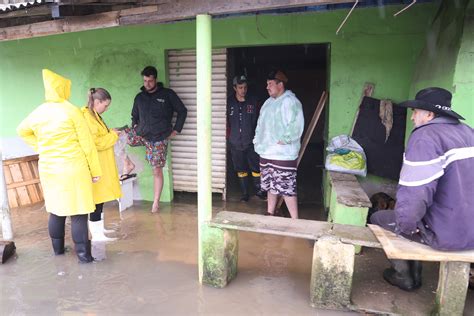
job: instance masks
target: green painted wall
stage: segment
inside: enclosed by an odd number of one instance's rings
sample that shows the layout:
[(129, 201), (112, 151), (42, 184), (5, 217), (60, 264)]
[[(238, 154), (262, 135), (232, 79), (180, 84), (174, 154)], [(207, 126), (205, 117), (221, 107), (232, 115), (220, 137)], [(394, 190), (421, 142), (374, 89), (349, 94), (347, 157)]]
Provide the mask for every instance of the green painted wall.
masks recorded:
[[(452, 105), (453, 109), (465, 117), (467, 125), (474, 126), (473, 102), (474, 98), (474, 4), (472, 0), (452, 1), (444, 0), (441, 5), (428, 32), (426, 42), (418, 60), (410, 91), (410, 98), (413, 98), (418, 90), (432, 86), (439, 86), (451, 91), (453, 95)], [(412, 127), (411, 121), (407, 126), (407, 131), (411, 131)]]
[[(213, 47), (227, 47), (313, 43), (330, 43), (330, 88), (328, 137), (350, 132), (363, 84), (368, 81), (376, 84), (374, 97), (389, 98), (399, 101), (407, 99), (417, 59), (424, 44), (426, 34), (437, 8), (435, 4), (420, 4), (413, 7), (395, 19), (393, 15), (401, 6), (388, 6), (381, 8), (361, 8), (355, 10), (338, 36), (334, 33), (348, 11), (341, 10), (300, 14), (250, 16), (213, 19)], [(159, 70), (159, 77), (166, 80), (166, 49), (195, 48), (195, 21), (159, 25), (138, 26), (91, 31), (0, 43), (0, 81), (1, 137), (14, 136), (16, 126), (27, 114), (43, 100), (43, 90), (40, 69), (49, 68), (73, 80), (73, 88), (71, 100), (76, 105), (84, 104), (87, 89), (92, 86), (103, 86), (112, 93), (113, 105), (104, 117), (110, 126), (119, 126), (129, 122), (132, 102), (141, 84), (140, 70), (146, 65), (155, 64)], [(148, 167), (140, 176), (140, 186), (143, 197), (149, 201), (152, 197), (152, 176)], [(143, 149), (132, 149), (134, 153), (143, 155)]]
[(452, 102), (455, 110), (460, 112), (466, 120), (466, 123), (473, 127), (474, 127), (474, 1), (471, 0), (468, 7), (465, 12), (465, 16), (463, 33), (461, 39), (461, 43), (455, 68), (453, 89), (454, 93)]

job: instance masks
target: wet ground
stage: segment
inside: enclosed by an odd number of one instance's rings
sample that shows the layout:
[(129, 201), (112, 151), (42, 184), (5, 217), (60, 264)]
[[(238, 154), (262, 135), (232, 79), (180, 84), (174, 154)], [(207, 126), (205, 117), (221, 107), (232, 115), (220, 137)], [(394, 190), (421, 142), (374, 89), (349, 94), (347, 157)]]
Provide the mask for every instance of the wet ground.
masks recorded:
[[(62, 256), (53, 256), (47, 231), (47, 215), (41, 205), (11, 210), (18, 255), (0, 267), (0, 315), (55, 315), (59, 314), (116, 315), (349, 315), (357, 313), (350, 312), (316, 310), (309, 306), (309, 289), (312, 254), (312, 246), (307, 240), (240, 232), (239, 275), (225, 289), (217, 289), (200, 285), (198, 281), (197, 260), (197, 209), (194, 195), (177, 194), (173, 204), (162, 204), (160, 214), (149, 214), (150, 202), (136, 203), (134, 207), (119, 214), (117, 205), (113, 202), (106, 206), (105, 215), (107, 227), (117, 230), (118, 241), (105, 245), (96, 243), (93, 254), (102, 261), (91, 264), (79, 264), (72, 249)], [(414, 293), (407, 293), (387, 285), (381, 278), (381, 273), (388, 264), (382, 251), (375, 249), (364, 249), (363, 253), (356, 257), (353, 287), (353, 303), (362, 311), (375, 311), (408, 315), (428, 315), (435, 296), (438, 264), (429, 263), (424, 265), (423, 287)], [(214, 203), (214, 212), (224, 209), (255, 213), (264, 211), (265, 203), (254, 198), (248, 203), (241, 203), (231, 196), (229, 202), (223, 202), (216, 196)], [(316, 218), (322, 216), (320, 204), (301, 205), (301, 218)], [(469, 291), (465, 315), (474, 315), (474, 291)], [(73, 247), (68, 226), (66, 246)]]

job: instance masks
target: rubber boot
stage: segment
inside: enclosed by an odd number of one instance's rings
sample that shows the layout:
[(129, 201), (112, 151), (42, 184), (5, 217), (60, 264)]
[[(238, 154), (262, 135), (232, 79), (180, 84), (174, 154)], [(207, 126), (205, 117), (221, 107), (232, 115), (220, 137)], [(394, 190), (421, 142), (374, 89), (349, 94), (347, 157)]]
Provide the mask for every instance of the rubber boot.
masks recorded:
[(391, 264), (392, 264), (392, 268), (386, 269), (383, 273), (383, 278), (389, 283), (394, 286), (396, 286), (405, 291), (410, 291), (415, 290), (415, 284), (412, 275), (410, 267), (409, 261), (403, 260), (390, 260)]
[(246, 177), (239, 177), (239, 182), (242, 194), (240, 200), (241, 201), (247, 202), (249, 200), (248, 187), (247, 180), (248, 176), (244, 176)]
[(112, 234), (116, 232), (115, 230), (109, 230), (105, 228), (105, 224), (104, 213), (106, 212), (102, 212), (101, 217), (102, 220), (104, 224), (103, 229), (104, 234)]
[(114, 241), (118, 239), (116, 238), (110, 238), (104, 235), (104, 222), (105, 221), (101, 220), (99, 221), (89, 221), (89, 229), (91, 233), (93, 242)]
[(257, 177), (253, 176), (253, 180), (256, 193), (254, 194), (258, 197), (263, 200), (266, 200), (267, 196), (267, 194), (266, 192), (261, 190), (261, 187), (260, 178), (258, 175)]
[(412, 277), (414, 282), (414, 289), (417, 289), (421, 287), (422, 283), (422, 265), (421, 261), (416, 261), (412, 260), (414, 261), (409, 261), (410, 268)]
[(80, 263), (90, 263), (94, 261), (94, 260), (91, 254), (91, 241), (88, 241), (84, 243), (76, 243), (75, 246), (75, 250)]
[(60, 238), (58, 239), (52, 238), (52, 244), (55, 255), (60, 255), (64, 254), (65, 250), (64, 245), (64, 238)]

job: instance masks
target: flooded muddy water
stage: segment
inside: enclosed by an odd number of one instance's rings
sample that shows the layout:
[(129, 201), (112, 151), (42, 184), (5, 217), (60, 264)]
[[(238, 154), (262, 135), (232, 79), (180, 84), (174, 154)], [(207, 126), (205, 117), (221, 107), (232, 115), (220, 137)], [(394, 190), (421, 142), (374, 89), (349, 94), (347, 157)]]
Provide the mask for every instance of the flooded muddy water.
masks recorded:
[[(312, 253), (312, 246), (307, 240), (240, 232), (239, 270), (238, 275), (225, 289), (217, 289), (199, 284), (197, 262), (197, 207), (194, 198), (180, 198), (170, 204), (163, 203), (159, 214), (150, 214), (150, 202), (137, 203), (131, 208), (119, 214), (117, 205), (113, 203), (106, 204), (105, 215), (106, 226), (117, 231), (118, 241), (106, 244), (100, 243), (93, 244), (93, 256), (101, 261), (90, 264), (78, 264), (73, 249), (69, 223), (66, 232), (66, 245), (69, 249), (64, 256), (53, 256), (47, 229), (47, 214), (41, 205), (11, 210), (17, 255), (0, 267), (0, 315), (55, 315), (59, 314), (116, 315), (347, 315), (356, 313), (350, 312), (318, 310), (310, 307), (309, 294)], [(428, 311), (436, 289), (438, 267), (434, 264), (426, 266), (424, 273), (424, 287), (416, 293), (405, 293), (385, 284), (381, 278), (381, 273), (388, 263), (380, 250), (368, 249), (356, 258), (353, 297), (354, 303), (362, 309), (401, 313), (411, 311), (410, 315), (423, 315)], [(236, 211), (259, 212), (265, 210), (265, 202), (255, 201), (247, 203), (215, 201), (214, 212), (224, 209)], [(472, 292), (465, 310), (474, 306)]]

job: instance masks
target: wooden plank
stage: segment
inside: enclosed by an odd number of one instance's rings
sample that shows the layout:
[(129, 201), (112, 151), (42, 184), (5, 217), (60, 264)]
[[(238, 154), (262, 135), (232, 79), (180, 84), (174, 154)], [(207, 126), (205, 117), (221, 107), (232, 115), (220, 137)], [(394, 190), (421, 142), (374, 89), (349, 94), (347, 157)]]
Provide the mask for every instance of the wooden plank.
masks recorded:
[[(315, 128), (318, 122), (327, 100), (327, 95), (326, 91), (323, 91), (315, 110), (315, 111), (304, 136), (300, 149), (297, 160), (297, 168), (303, 156), (307, 146), (311, 138)], [(277, 207), (278, 210), (281, 206), (284, 200), (282, 196), (278, 196)]]
[(32, 203), (36, 203), (40, 201), (41, 201), (40, 197), (37, 191), (37, 189), (35, 185), (27, 185), (26, 187), (28, 194), (30, 197)]
[(22, 172), (23, 181), (28, 181), (32, 179), (33, 179), (32, 172), (30, 167), (30, 163), (32, 162), (23, 162), (25, 163), (21, 163), (20, 166), (21, 174)]
[(11, 164), (10, 166), (9, 164), (10, 171), (12, 176), (13, 182), (20, 182), (24, 181), (21, 170), (20, 165), (21, 164)]
[(371, 97), (376, 86), (372, 83), (365, 82), (362, 93), (357, 109), (354, 119), (350, 134), (348, 135), (352, 135), (354, 130), (355, 126), (360, 110), (360, 106), (362, 103), (364, 97), (367, 96)]
[(339, 224), (334, 224), (332, 229), (331, 234), (337, 237), (343, 243), (368, 247), (375, 248), (382, 248), (382, 246), (372, 231), (367, 227)]
[(17, 193), (19, 197), (19, 205), (22, 206), (31, 204), (32, 202), (29, 195), (28, 194), (26, 187), (22, 186), (24, 187), (20, 187), (16, 188)]
[(3, 160), (3, 165), (6, 166), (13, 164), (16, 164), (24, 162), (32, 161), (36, 161), (39, 159), (39, 155), (29, 155), (31, 156), (27, 156), (16, 158), (11, 159)]
[(209, 224), (214, 227), (244, 231), (277, 235), (291, 237), (302, 238), (312, 240), (317, 240), (323, 235), (328, 234), (333, 224), (327, 222), (298, 219), (291, 219), (285, 218), (243, 213), (238, 212), (222, 211), (217, 214)]
[(299, 153), (299, 155), (297, 160), (297, 164), (298, 166), (300, 162), (308, 144), (313, 134), (315, 128), (319, 120), (321, 114), (325, 106), (327, 99), (327, 95), (326, 91), (323, 91), (316, 108), (314, 113), (312, 119), (309, 124), (306, 132), (303, 139)]
[(368, 224), (369, 227), (375, 235), (381, 244), (386, 254), (389, 259), (418, 260), (424, 261), (463, 262), (474, 262), (474, 250), (466, 251), (438, 251), (426, 245), (409, 240), (398, 236), (392, 232), (384, 229), (379, 226)]
[(7, 190), (8, 199), (9, 203), (9, 206), (12, 208), (18, 207), (19, 205), (18, 200), (18, 196), (16, 192), (17, 191), (13, 189), (11, 190)]
[(267, 10), (341, 3), (351, 3), (356, 1), (354, 0), (269, 0), (249, 1), (243, 2), (239, 1), (217, 0), (195, 1), (196, 0), (167, 1), (163, 0), (164, 4), (153, 5), (151, 11), (142, 13), (145, 9), (139, 8), (135, 8), (90, 15), (71, 17), (59, 20), (49, 21), (9, 27), (0, 28), (0, 41), (5, 41), (82, 31), (120, 26), (162, 23), (195, 18), (196, 15), (205, 13), (215, 15), (252, 12)]
[(13, 183), (13, 179), (11, 173), (10, 168), (4, 164), (3, 169), (4, 173), (5, 181), (7, 185), (11, 183)]
[(361, 188), (360, 184), (355, 176), (351, 174), (347, 174), (331, 171), (329, 171), (329, 175), (333, 190), (335, 190), (337, 198), (337, 202), (344, 205), (352, 207), (370, 207), (373, 206), (364, 190)]
[(202, 14), (206, 13), (212, 15), (216, 15), (242, 13), (253, 12), (263, 10), (268, 10), (297, 7), (341, 3), (351, 3), (355, 0), (335, 0), (331, 1), (321, 0), (269, 0), (249, 1), (243, 2), (239, 1), (217, 0), (198, 1), (192, 0), (181, 0), (161, 5), (159, 13), (154, 15), (148, 14), (137, 16), (125, 17), (120, 19), (120, 25), (159, 23), (181, 20), (193, 18), (198, 14)]

